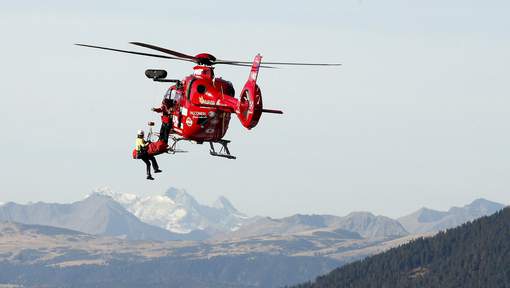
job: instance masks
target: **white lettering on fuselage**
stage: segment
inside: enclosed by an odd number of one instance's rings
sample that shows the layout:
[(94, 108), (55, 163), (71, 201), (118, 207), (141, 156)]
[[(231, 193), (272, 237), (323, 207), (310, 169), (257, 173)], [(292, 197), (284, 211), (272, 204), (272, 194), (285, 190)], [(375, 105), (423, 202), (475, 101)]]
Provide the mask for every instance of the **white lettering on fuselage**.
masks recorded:
[(191, 111), (190, 114), (195, 117), (207, 117), (207, 113), (206, 112), (196, 111)]
[(199, 98), (199, 103), (202, 104), (210, 105), (214, 105), (216, 104), (215, 101), (211, 100), (204, 99), (201, 95)]

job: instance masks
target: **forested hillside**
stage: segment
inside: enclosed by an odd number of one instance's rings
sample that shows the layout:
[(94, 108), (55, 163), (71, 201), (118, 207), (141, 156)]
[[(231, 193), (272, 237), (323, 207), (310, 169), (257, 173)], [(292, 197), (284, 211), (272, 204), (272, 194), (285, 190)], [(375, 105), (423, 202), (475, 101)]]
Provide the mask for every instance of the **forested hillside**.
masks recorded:
[(491, 216), (485, 217), (439, 234), (430, 238), (420, 238), (400, 247), (392, 249), (386, 252), (336, 269), (324, 276), (318, 277), (314, 283), (307, 283), (295, 287), (302, 288), (351, 287), (462, 287), (510, 287), (510, 206)]

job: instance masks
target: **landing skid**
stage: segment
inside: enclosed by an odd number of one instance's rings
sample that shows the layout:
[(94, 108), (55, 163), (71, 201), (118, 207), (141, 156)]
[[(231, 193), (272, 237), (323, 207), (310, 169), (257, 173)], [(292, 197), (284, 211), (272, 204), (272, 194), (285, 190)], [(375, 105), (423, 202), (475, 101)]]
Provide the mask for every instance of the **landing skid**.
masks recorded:
[(167, 153), (172, 154), (181, 153), (185, 153), (189, 151), (178, 149), (177, 148), (177, 144), (179, 141), (186, 140), (183, 138), (178, 138), (172, 135), (168, 138), (172, 142), (167, 151)]
[[(236, 156), (231, 155), (227, 145), (231, 141), (222, 139), (217, 141), (203, 141), (205, 142), (209, 142), (210, 146), (210, 155), (230, 159), (236, 159)], [(188, 151), (177, 149), (177, 143), (181, 141), (188, 141), (195, 142), (184, 138), (178, 137), (174, 135), (170, 135), (169, 140), (169, 147), (167, 153), (171, 154), (182, 153), (188, 152)], [(221, 146), (219, 151), (215, 150), (214, 143), (219, 143)], [(197, 144), (201, 144), (204, 142), (196, 142)]]
[(213, 142), (209, 142), (211, 150), (210, 151), (210, 155), (214, 156), (221, 157), (229, 159), (236, 159), (236, 157), (230, 154), (230, 152), (227, 146), (230, 142), (229, 140), (225, 140), (221, 139), (223, 140), (219, 140), (215, 143), (219, 143), (221, 146), (220, 150), (217, 153), (216, 151)]

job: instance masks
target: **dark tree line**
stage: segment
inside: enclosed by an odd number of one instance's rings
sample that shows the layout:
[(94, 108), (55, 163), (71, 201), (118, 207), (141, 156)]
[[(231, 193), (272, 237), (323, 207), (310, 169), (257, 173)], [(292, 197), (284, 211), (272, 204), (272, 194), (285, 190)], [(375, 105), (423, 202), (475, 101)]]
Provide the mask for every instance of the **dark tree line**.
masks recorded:
[(485, 287), (510, 287), (510, 206), (491, 216), (488, 216), (438, 234), (434, 237), (417, 239), (409, 243), (380, 254), (336, 269), (324, 276), (318, 277), (315, 282), (298, 285), (296, 288), (363, 287), (391, 288), (408, 287)]

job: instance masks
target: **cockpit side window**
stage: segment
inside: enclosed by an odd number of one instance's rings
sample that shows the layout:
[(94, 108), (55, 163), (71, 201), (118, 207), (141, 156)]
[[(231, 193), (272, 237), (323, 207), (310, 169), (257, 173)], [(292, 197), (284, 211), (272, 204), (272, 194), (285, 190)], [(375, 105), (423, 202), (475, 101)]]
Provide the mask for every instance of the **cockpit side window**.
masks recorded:
[(174, 94), (172, 99), (175, 101), (179, 101), (182, 96), (182, 91), (178, 90), (174, 90)]

